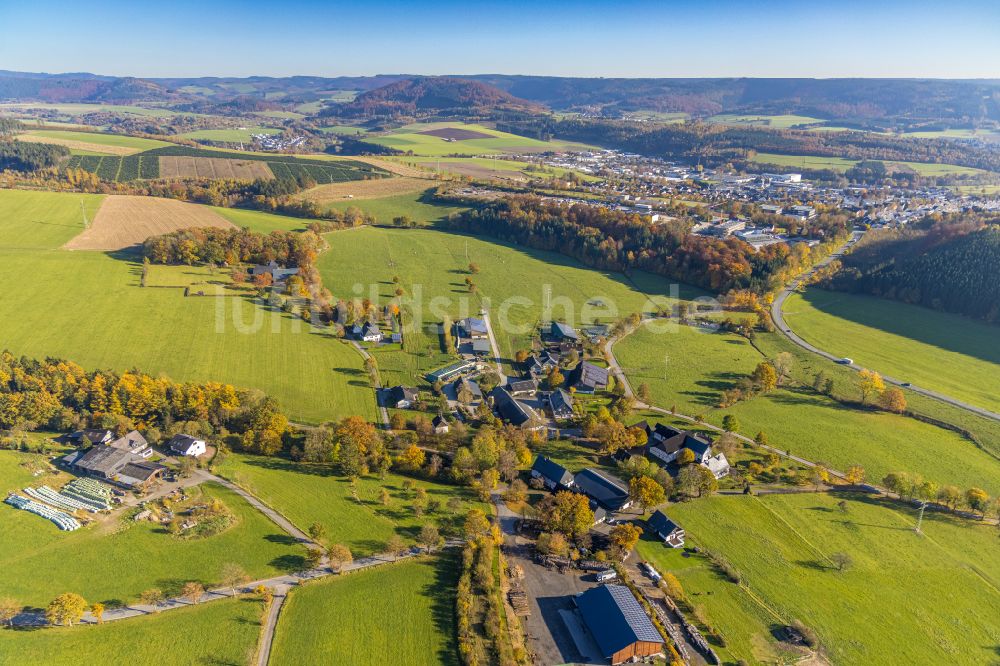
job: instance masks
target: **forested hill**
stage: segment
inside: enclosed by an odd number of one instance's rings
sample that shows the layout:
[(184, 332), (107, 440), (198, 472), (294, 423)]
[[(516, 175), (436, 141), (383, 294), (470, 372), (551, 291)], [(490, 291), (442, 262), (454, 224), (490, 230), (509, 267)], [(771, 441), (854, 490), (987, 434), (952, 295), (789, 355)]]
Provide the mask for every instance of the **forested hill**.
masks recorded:
[(399, 114), (414, 115), (422, 112), (469, 111), (481, 110), (485, 112), (500, 110), (540, 111), (541, 107), (513, 96), (497, 88), (483, 83), (450, 77), (420, 77), (395, 82), (361, 94), (353, 102), (328, 108), (326, 113), (349, 116), (387, 116)]
[(824, 286), (841, 290), (864, 293), (968, 316), (994, 323), (1000, 323), (1000, 270), (1000, 215), (990, 219), (940, 222), (927, 229), (879, 232), (870, 235), (849, 255), (844, 258), (842, 270), (824, 282)]

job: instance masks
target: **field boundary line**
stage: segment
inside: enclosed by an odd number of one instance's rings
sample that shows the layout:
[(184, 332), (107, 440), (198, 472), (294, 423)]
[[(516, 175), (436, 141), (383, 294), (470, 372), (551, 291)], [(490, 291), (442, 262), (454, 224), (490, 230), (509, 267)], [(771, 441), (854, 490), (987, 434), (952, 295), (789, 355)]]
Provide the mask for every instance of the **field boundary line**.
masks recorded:
[(832, 560), (810, 541), (804, 537), (801, 533), (782, 516), (780, 514), (769, 507), (757, 496), (750, 495), (758, 504), (772, 515), (784, 525), (810, 549), (819, 555), (822, 559), (833, 565)]

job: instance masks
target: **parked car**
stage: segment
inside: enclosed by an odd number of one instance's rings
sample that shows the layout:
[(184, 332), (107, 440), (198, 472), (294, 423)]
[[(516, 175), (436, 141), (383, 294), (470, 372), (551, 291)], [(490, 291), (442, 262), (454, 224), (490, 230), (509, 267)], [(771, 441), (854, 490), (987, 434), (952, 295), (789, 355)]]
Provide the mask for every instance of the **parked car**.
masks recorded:
[(854, 361), (851, 358), (847, 357), (843, 357), (837, 361), (837, 363), (845, 365), (853, 365)]

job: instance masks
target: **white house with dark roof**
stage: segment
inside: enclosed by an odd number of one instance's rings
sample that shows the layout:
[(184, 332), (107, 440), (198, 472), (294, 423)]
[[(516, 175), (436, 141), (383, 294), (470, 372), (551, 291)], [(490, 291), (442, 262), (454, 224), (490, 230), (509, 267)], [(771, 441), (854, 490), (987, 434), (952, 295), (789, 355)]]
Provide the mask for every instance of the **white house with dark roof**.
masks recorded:
[(167, 446), (171, 452), (178, 455), (196, 457), (206, 453), (207, 447), (206, 441), (186, 434), (177, 434), (169, 441)]

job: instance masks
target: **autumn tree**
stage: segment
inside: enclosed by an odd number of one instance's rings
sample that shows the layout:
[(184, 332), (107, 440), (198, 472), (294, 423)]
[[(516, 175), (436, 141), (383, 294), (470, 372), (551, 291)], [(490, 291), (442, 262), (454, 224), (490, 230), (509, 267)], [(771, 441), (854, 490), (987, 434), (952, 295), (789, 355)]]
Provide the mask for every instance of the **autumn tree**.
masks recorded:
[(907, 401), (904, 393), (899, 387), (891, 387), (884, 391), (879, 398), (879, 403), (882, 409), (895, 413), (901, 413), (905, 411), (907, 406)]
[(466, 538), (471, 540), (488, 532), (490, 524), (484, 512), (477, 508), (471, 508), (467, 513), (464, 520), (463, 527)]
[(328, 557), (331, 567), (335, 572), (339, 572), (343, 567), (353, 562), (353, 555), (350, 549), (345, 545), (340, 543), (331, 545), (328, 553)]
[(556, 531), (574, 538), (586, 534), (594, 524), (594, 514), (590, 506), (589, 499), (584, 495), (568, 491), (560, 491), (543, 499), (537, 506), (538, 513), (545, 528), (550, 531)]
[(643, 509), (648, 509), (664, 502), (666, 498), (664, 488), (650, 476), (640, 475), (632, 478), (629, 483), (629, 495), (631, 499)]
[(310, 537), (314, 542), (318, 542), (325, 538), (327, 531), (325, 526), (321, 523), (317, 522), (312, 522), (307, 530)]
[(159, 612), (159, 608), (164, 599), (164, 594), (160, 589), (154, 588), (150, 588), (140, 594), (140, 603), (153, 607), (153, 612), (155, 613)]
[(783, 384), (790, 376), (794, 363), (794, 358), (790, 352), (780, 352), (771, 360), (771, 364), (774, 368), (776, 372), (778, 384)]
[(984, 518), (989, 504), (989, 496), (987, 492), (982, 489), (977, 487), (973, 487), (966, 491), (965, 498), (966, 504), (974, 511), (979, 511)]
[(223, 566), (221, 573), (220, 580), (222, 585), (231, 589), (233, 596), (237, 595), (237, 587), (242, 585), (250, 581), (250, 577), (243, 567), (235, 563), (228, 563)]
[(640, 401), (645, 404), (649, 404), (651, 399), (651, 391), (648, 383), (644, 382), (639, 384), (636, 391), (636, 395), (639, 400)]
[(443, 540), (437, 527), (430, 523), (422, 525), (418, 538), (418, 543), (425, 548), (428, 553), (432, 552), (442, 544)]
[(739, 428), (739, 422), (736, 416), (732, 414), (726, 414), (723, 419), (722, 425), (724, 430), (728, 433), (738, 432)]
[(850, 484), (854, 485), (862, 483), (865, 478), (865, 471), (863, 467), (859, 465), (853, 465), (845, 472), (845, 480)]
[(105, 610), (105, 605), (99, 602), (95, 602), (90, 606), (90, 610), (91, 614), (95, 619), (98, 624), (103, 624), (103, 617)]
[(854, 562), (852, 557), (848, 554), (843, 552), (836, 552), (831, 555), (830, 558), (837, 570), (841, 572), (845, 571), (851, 568)]
[(201, 583), (194, 581), (188, 581), (183, 587), (181, 591), (181, 597), (187, 600), (192, 604), (198, 604), (205, 592), (205, 588)]
[(45, 616), (50, 625), (64, 625), (71, 626), (81, 620), (87, 609), (87, 603), (83, 597), (74, 593), (65, 593), (58, 596), (46, 607)]
[(882, 394), (885, 389), (885, 385), (884, 381), (879, 373), (866, 369), (859, 371), (858, 388), (861, 394), (861, 399), (863, 404), (868, 404), (869, 399), (874, 396)]
[(695, 462), (696, 456), (692, 450), (687, 448), (683, 448), (678, 453), (675, 459), (678, 466), (685, 466), (690, 465)]
[(402, 469), (408, 471), (415, 471), (420, 469), (424, 464), (426, 456), (424, 451), (415, 444), (411, 444), (401, 453), (396, 458), (397, 465)]
[(609, 534), (609, 538), (612, 544), (624, 554), (630, 552), (635, 546), (641, 535), (640, 529), (631, 523), (622, 523), (612, 528)]
[(386, 541), (386, 551), (395, 559), (403, 555), (406, 551), (408, 547), (402, 537), (398, 534), (394, 534)]
[(549, 372), (546, 378), (546, 387), (550, 390), (555, 390), (563, 386), (565, 379), (564, 375), (559, 370), (557, 367), (553, 367)]
[(762, 361), (756, 367), (751, 376), (751, 378), (758, 390), (765, 393), (772, 391), (776, 388), (778, 376), (774, 367), (771, 363)]
[(359, 416), (349, 416), (338, 423), (334, 429), (334, 440), (336, 444), (336, 462), (341, 471), (345, 476), (356, 477), (367, 472), (371, 458), (384, 454), (384, 443), (381, 436), (376, 427)]

